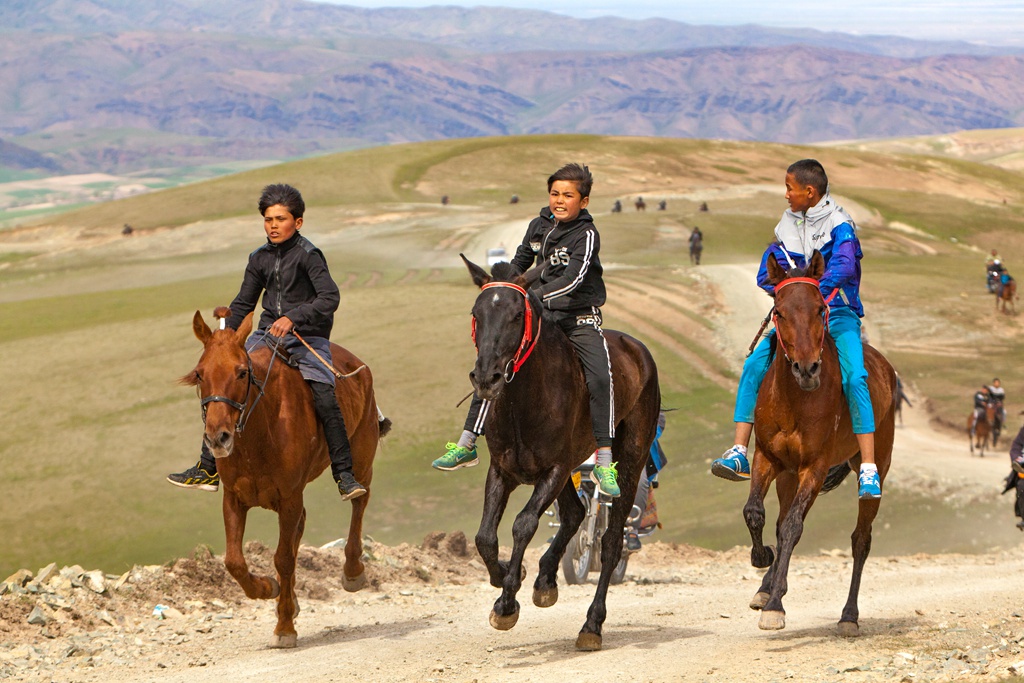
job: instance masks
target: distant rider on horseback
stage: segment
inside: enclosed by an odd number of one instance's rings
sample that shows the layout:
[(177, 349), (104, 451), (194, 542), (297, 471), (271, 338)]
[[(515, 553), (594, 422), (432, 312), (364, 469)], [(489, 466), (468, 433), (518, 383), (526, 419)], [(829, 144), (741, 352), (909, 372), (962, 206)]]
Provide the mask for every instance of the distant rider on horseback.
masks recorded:
[[(786, 173), (786, 197), (790, 207), (775, 228), (776, 241), (764, 252), (757, 278), (758, 286), (773, 295), (775, 287), (768, 282), (767, 260), (773, 254), (779, 264), (802, 268), (806, 267), (814, 251), (819, 251), (825, 259), (825, 269), (819, 287), (829, 306), (828, 331), (835, 343), (841, 368), (842, 382), (862, 460), (859, 476), (859, 498), (864, 499), (881, 498), (881, 486), (874, 455), (874, 418), (864, 362), (860, 331), (863, 308), (859, 295), (862, 253), (853, 220), (830, 196), (827, 174), (821, 164), (814, 159), (805, 159), (791, 164)], [(761, 341), (744, 363), (739, 385), (734, 414), (735, 430), (734, 445), (712, 463), (712, 474), (734, 481), (748, 480), (750, 476), (747, 448), (753, 429), (754, 413), (758, 391), (770, 365), (773, 331)]]
[(992, 397), (988, 386), (982, 385), (980, 389), (973, 395), (974, 405), (970, 428), (972, 432), (980, 419), (985, 417), (986, 410), (991, 403)]

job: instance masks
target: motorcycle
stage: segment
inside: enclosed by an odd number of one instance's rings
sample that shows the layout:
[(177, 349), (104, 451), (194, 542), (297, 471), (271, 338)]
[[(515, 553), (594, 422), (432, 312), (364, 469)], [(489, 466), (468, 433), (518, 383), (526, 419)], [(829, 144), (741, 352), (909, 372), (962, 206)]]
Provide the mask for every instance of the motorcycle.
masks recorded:
[[(612, 498), (602, 494), (589, 476), (594, 464), (586, 463), (575, 470), (572, 476), (580, 501), (584, 507), (585, 515), (576, 533), (571, 539), (561, 560), (561, 567), (566, 583), (572, 585), (585, 583), (589, 572), (601, 572), (601, 542), (607, 530)], [(620, 584), (624, 579), (630, 555), (624, 532), (622, 555), (611, 576), (611, 584)], [(549, 527), (559, 528), (558, 505), (556, 500), (552, 510), (545, 511), (547, 515), (556, 517), (556, 521), (548, 523)], [(634, 506), (633, 514), (627, 521), (627, 528), (644, 513)], [(653, 526), (639, 529), (638, 537), (650, 536), (657, 527)]]

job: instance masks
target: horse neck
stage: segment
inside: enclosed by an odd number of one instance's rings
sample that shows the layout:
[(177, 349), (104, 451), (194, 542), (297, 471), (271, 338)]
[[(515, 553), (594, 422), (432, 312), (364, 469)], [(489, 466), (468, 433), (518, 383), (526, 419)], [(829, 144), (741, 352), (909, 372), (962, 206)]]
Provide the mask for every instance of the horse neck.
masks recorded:
[[(499, 410), (513, 406), (520, 410), (524, 406), (541, 403), (546, 388), (553, 386), (566, 390), (578, 375), (579, 362), (566, 335), (559, 330), (557, 324), (548, 317), (541, 322), (539, 336), (532, 353), (495, 401), (495, 407)], [(548, 413), (541, 411), (528, 411), (532, 414), (536, 412), (545, 420), (549, 419)], [(535, 307), (534, 316), (543, 315)]]

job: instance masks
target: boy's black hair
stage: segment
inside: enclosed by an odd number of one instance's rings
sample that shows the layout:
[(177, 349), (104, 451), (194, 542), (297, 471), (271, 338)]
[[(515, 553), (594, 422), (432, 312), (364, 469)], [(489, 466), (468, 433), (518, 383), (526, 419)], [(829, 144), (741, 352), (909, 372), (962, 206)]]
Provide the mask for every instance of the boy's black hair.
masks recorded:
[(264, 215), (269, 207), (280, 204), (286, 207), (295, 219), (303, 217), (305, 206), (301, 193), (292, 186), (285, 184), (271, 184), (264, 188), (260, 197), (258, 206), (260, 214)]
[(828, 177), (821, 163), (814, 159), (804, 159), (795, 162), (788, 167), (787, 174), (793, 174), (795, 178), (800, 184), (814, 187), (820, 195), (824, 196), (828, 189)]
[(589, 197), (593, 184), (593, 177), (586, 165), (576, 164), (567, 164), (550, 176), (548, 180), (548, 187), (549, 193), (554, 182), (559, 181), (569, 181), (574, 182), (582, 198)]

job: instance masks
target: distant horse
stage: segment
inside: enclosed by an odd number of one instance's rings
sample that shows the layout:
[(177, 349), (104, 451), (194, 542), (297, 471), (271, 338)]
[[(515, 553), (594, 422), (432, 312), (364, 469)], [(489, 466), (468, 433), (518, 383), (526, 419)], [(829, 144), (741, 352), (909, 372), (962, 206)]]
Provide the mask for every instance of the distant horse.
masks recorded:
[(1001, 294), (997, 291), (995, 303), (997, 311), (1001, 310), (1005, 314), (1010, 315), (1011, 313), (1015, 315), (1015, 300), (1017, 297), (1017, 284), (1014, 279), (1010, 279), (1007, 283), (1003, 285)]
[[(527, 291), (535, 270), (526, 277), (511, 277), (508, 264), (497, 264), (490, 275), (463, 257), (474, 283), (482, 289), (473, 307), (474, 335), (478, 355), (470, 378), (479, 397), (492, 401), (485, 425), (490, 455), (482, 519), (475, 543), (489, 573), (491, 586), (503, 589), (488, 619), (494, 628), (507, 631), (517, 623), (520, 607), (515, 598), (525, 576), (523, 556), (537, 529), (539, 517), (557, 497), (560, 519), (558, 531), (539, 563), (539, 573), (534, 584), (533, 603), (540, 608), (554, 605), (558, 597), (556, 573), (562, 556), (585, 515), (570, 472), (596, 449), (590, 417), (590, 401), (582, 366), (566, 335), (546, 316), (538, 295)], [(592, 651), (601, 649), (607, 590), (623, 549), (623, 528), (656, 431), (660, 402), (657, 368), (645, 345), (622, 332), (603, 331), (611, 359), (616, 421), (613, 451), (618, 462), (619, 497), (614, 499), (601, 552), (601, 572), (596, 593), (576, 642), (577, 650)], [(497, 528), (512, 491), (521, 484), (533, 485), (533, 492), (512, 526), (513, 544), (510, 560), (499, 561)]]
[(996, 416), (995, 414), (996, 410), (994, 406), (989, 404), (975, 422), (973, 413), (968, 417), (967, 426), (967, 430), (971, 452), (973, 456), (977, 449), (979, 457), (984, 457), (984, 451), (989, 445), (990, 435), (992, 431), (992, 426), (995, 422)]
[[(205, 426), (204, 441), (218, 460), (218, 468), (223, 486), (223, 512), (226, 536), (225, 565), (250, 599), (277, 599), (277, 623), (270, 647), (295, 647), (297, 638), (293, 620), (299, 609), (294, 590), (296, 557), (307, 516), (302, 497), (305, 485), (320, 475), (331, 464), (323, 433), (314, 411), (311, 392), (298, 371), (289, 367), (264, 345), (248, 354), (244, 345), (253, 325), (251, 312), (236, 330), (210, 330), (198, 310), (193, 319), (193, 332), (205, 347), (196, 368), (180, 380), (198, 388)], [(367, 489), (367, 494), (352, 500), (352, 514), (345, 551), (342, 585), (348, 591), (357, 591), (367, 584), (362, 560), (362, 520), (370, 495), (373, 461), (379, 438), (388, 432), (391, 423), (377, 410), (371, 373), (357, 357), (332, 343), (332, 360), (337, 370), (356, 374), (338, 381), (336, 391), (350, 439), (355, 476)], [(279, 519), (279, 540), (274, 560), (278, 578), (251, 575), (241, 550), (247, 513), (254, 506), (276, 511)], [(220, 306), (217, 317), (228, 317), (228, 310)]]
[(646, 204), (642, 197), (638, 197), (635, 201), (634, 204), (636, 211), (640, 212), (641, 211), (645, 211), (646, 207)]
[(700, 263), (703, 247), (703, 237), (701, 232), (695, 229), (691, 234), (689, 238), (689, 255), (691, 264), (700, 265)]
[[(751, 466), (750, 494), (743, 511), (752, 541), (751, 561), (755, 567), (769, 568), (750, 607), (762, 610), (758, 627), (769, 631), (786, 627), (782, 599), (788, 589), (788, 572), (792, 553), (803, 532), (804, 520), (819, 493), (833, 489), (852, 470), (859, 470), (860, 455), (843, 389), (837, 350), (827, 330), (827, 308), (817, 284), (824, 271), (824, 259), (815, 251), (807, 269), (785, 272), (772, 255), (767, 262), (769, 281), (775, 285), (775, 317), (777, 349), (759, 393), (755, 410), (756, 446)], [(894, 369), (879, 352), (865, 344), (864, 356), (876, 427), (875, 437), (876, 463), (883, 483), (889, 467), (894, 435), (896, 378)], [(840, 636), (859, 635), (857, 602), (863, 568), (871, 546), (871, 526), (879, 508), (880, 499), (860, 500), (857, 523), (852, 535), (853, 568), (849, 594), (838, 625)], [(777, 552), (763, 544), (762, 534), (765, 523), (764, 499), (774, 480), (781, 508), (776, 526)]]

